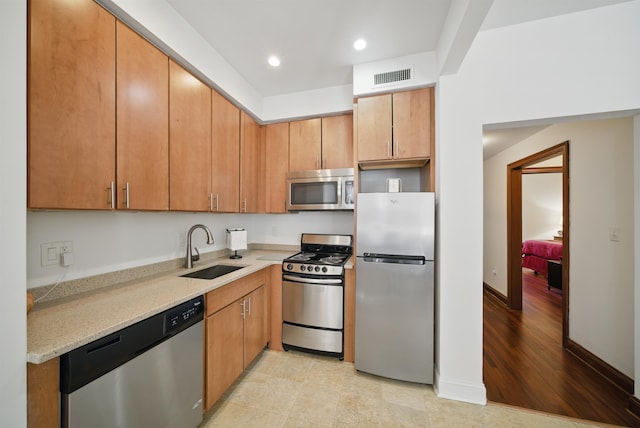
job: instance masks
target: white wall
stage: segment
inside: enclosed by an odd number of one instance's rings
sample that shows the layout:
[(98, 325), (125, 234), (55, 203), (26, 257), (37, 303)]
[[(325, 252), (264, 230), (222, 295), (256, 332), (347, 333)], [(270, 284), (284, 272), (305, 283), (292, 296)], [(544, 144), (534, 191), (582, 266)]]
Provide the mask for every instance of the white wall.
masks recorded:
[(6, 321), (0, 337), (2, 348), (0, 355), (0, 424), (9, 427), (21, 427), (26, 425), (26, 265), (24, 255), (26, 251), (25, 233), (26, 223), (25, 213), (26, 199), (26, 47), (26, 2), (22, 0), (6, 0), (2, 2), (0, 50), (3, 56), (2, 66), (0, 70), (0, 144), (0, 173), (4, 184), (0, 188), (0, 241), (4, 244), (0, 250), (0, 270), (2, 274), (0, 281), (0, 312)]
[[(633, 377), (633, 269), (633, 131), (631, 117), (555, 124), (485, 161), (484, 248), (484, 282), (506, 295), (507, 291), (506, 190), (506, 165), (563, 141), (570, 140), (570, 215), (571, 235), (570, 284), (570, 338), (622, 372)], [(542, 191), (543, 196), (555, 189), (556, 206), (559, 214), (561, 207), (561, 174), (540, 174), (535, 176), (523, 174), (523, 239), (549, 239), (558, 227), (559, 215), (550, 214), (550, 231), (542, 228), (539, 236), (528, 234), (525, 229), (526, 197), (529, 193), (526, 187), (528, 180), (556, 176), (557, 183)], [(619, 228), (620, 242), (609, 241), (609, 229), (612, 225)], [(498, 275), (492, 274), (495, 267)]]
[[(106, 212), (58, 211), (51, 212), (37, 211), (27, 213), (27, 262), (28, 288), (55, 283), (61, 280), (69, 280), (184, 257), (186, 250), (186, 233), (191, 226), (198, 223), (206, 224), (212, 231), (215, 243), (211, 246), (205, 245), (205, 233), (198, 231), (194, 232), (193, 243), (203, 253), (226, 248), (226, 228), (241, 227), (247, 229), (248, 243), (259, 243), (300, 245), (300, 233), (353, 233), (353, 212), (303, 212), (296, 214), (283, 214), (277, 215), (180, 213)], [(71, 267), (53, 266), (42, 267), (40, 261), (40, 244), (54, 241), (73, 241), (74, 263)]]
[[(570, 156), (571, 194), (570, 209), (571, 241), (569, 337), (582, 346), (630, 377), (634, 378), (634, 365), (633, 282), (634, 272), (633, 209), (633, 127), (631, 118), (627, 118), (617, 127), (605, 125), (619, 120), (604, 121), (603, 126), (596, 124), (585, 129), (585, 136), (590, 135), (589, 143), (572, 145)], [(610, 228), (618, 228), (618, 240), (613, 242), (610, 238)]]
[(542, 173), (540, 174), (523, 174), (522, 179), (522, 232), (523, 240), (533, 239), (550, 240), (562, 229), (562, 173)]
[(440, 78), (437, 101), (437, 145), (439, 177), (437, 283), (437, 387), (440, 395), (480, 402), (486, 399), (482, 378), (482, 261), (480, 255), (483, 251), (482, 127), (486, 124), (508, 123), (640, 108), (640, 57), (634, 54), (640, 49), (640, 0), (493, 30), (480, 32), (457, 74)]
[(345, 85), (293, 93), (268, 97), (264, 97), (262, 122), (276, 122), (285, 119), (292, 119), (324, 115), (339, 112), (353, 111), (353, 85)]
[[(634, 296), (635, 320), (634, 325), (639, 327), (640, 323), (640, 229), (640, 215), (636, 215), (640, 212), (640, 182), (640, 114), (634, 117), (634, 185), (634, 211), (636, 214), (634, 217), (634, 264), (635, 268), (634, 279)], [(635, 339), (635, 373), (640, 375), (640, 328), (636, 328), (634, 337)], [(635, 382), (635, 396), (640, 397), (640, 382)]]

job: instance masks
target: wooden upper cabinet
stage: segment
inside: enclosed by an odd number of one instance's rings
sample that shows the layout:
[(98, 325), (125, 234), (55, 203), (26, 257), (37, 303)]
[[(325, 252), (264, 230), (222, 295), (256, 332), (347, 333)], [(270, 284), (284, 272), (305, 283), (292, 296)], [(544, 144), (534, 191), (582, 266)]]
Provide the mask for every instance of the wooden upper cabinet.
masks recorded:
[(289, 171), (295, 171), (322, 169), (347, 168), (353, 167), (353, 118), (352, 114), (290, 122), (289, 141), (290, 146), (289, 157)]
[(212, 142), (211, 163), (212, 167), (211, 182), (211, 187), (213, 195), (212, 204), (212, 210), (218, 212), (239, 212), (240, 148), (240, 110), (216, 91), (211, 89), (212, 97)]
[(318, 118), (290, 122), (289, 133), (289, 142), (290, 146), (289, 159), (289, 170), (293, 171), (310, 170), (322, 168), (321, 164), (322, 158), (321, 159), (322, 152), (321, 148), (322, 138), (321, 118)]
[(117, 161), (118, 209), (155, 210), (169, 210), (169, 189), (168, 92), (168, 57), (125, 25), (118, 21), (117, 26)]
[(31, 0), (29, 9), (28, 94), (28, 208), (98, 209), (112, 209), (111, 186), (115, 179), (115, 18), (92, 0), (67, 1), (63, 0)]
[(259, 124), (252, 119), (247, 113), (241, 110), (240, 119), (240, 212), (256, 213), (264, 211), (264, 176), (263, 147), (260, 143), (261, 139), (261, 133)]
[(416, 163), (416, 165), (424, 164), (431, 155), (433, 133), (432, 129), (433, 87), (369, 97), (358, 99), (357, 112), (357, 145), (359, 162), (411, 160), (420, 159), (424, 161)]
[(322, 118), (322, 167), (326, 169), (345, 168), (353, 168), (354, 164), (353, 159), (353, 114), (342, 115)]
[(186, 211), (210, 211), (212, 206), (211, 191), (211, 89), (171, 59), (169, 65), (170, 86), (169, 97), (169, 133), (170, 155), (170, 209)]
[(391, 94), (381, 95), (357, 99), (357, 149), (358, 161), (367, 161), (391, 159), (392, 125), (392, 98)]
[(286, 175), (288, 171), (289, 143), (289, 122), (280, 123), (267, 125), (263, 127), (264, 136), (265, 168), (265, 211), (268, 213), (282, 213), (286, 212)]
[(394, 158), (399, 159), (422, 158), (427, 158), (430, 156), (432, 117), (432, 94), (433, 88), (425, 88), (421, 89), (397, 93), (393, 95), (393, 136)]

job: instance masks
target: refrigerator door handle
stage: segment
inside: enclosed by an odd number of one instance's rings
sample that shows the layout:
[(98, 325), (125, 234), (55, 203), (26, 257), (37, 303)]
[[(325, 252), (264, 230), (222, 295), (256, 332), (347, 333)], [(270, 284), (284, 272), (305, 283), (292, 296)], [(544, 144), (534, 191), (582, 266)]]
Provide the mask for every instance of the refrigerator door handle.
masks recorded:
[(370, 253), (364, 253), (363, 258), (364, 262), (379, 263), (409, 264), (414, 265), (424, 265), (426, 261), (425, 256), (401, 255), (384, 254)]

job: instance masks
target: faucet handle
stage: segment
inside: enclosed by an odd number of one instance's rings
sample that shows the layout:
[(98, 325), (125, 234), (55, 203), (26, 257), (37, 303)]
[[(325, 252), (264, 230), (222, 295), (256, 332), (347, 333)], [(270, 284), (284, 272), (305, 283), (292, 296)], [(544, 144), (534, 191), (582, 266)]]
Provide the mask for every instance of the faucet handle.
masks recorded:
[(191, 256), (191, 258), (192, 262), (199, 261), (200, 259), (200, 255), (197, 249), (197, 247), (194, 247), (194, 250), (196, 254)]

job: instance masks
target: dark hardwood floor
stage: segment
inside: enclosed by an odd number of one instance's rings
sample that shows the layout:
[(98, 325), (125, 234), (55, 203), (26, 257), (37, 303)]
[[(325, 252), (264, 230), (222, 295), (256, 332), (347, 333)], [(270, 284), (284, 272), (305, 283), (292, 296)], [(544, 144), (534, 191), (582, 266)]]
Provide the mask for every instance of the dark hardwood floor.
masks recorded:
[(561, 345), (562, 337), (561, 328), (562, 294), (556, 289), (547, 290), (546, 279), (527, 269), (523, 269), (523, 312), (510, 310), (504, 303), (488, 293), (484, 292), (484, 365), (483, 372), (488, 400), (549, 413), (623, 426), (638, 426), (638, 421), (627, 412), (628, 395), (608, 381), (572, 354), (564, 350)]

